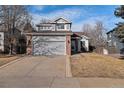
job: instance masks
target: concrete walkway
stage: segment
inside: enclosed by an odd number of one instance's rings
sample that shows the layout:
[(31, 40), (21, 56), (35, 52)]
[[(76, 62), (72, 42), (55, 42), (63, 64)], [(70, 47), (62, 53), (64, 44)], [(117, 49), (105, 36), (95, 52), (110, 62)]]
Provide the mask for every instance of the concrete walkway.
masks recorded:
[(17, 88), (41, 88), (45, 87), (45, 88), (49, 87), (56, 88), (73, 88), (86, 87), (84, 88), (91, 87), (124, 87), (124, 79), (118, 79), (100, 78), (75, 78), (71, 77), (71, 75), (68, 61), (66, 56), (47, 56), (49, 57), (41, 56), (29, 56), (16, 60), (5, 66), (1, 67), (0, 68), (0, 87), (7, 88), (5, 87), (10, 88), (12, 87)]

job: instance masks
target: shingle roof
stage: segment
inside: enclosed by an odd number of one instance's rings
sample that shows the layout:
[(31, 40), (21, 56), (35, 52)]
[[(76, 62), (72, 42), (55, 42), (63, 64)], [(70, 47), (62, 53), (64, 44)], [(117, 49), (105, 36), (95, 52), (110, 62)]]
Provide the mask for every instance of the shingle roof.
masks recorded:
[(73, 22), (71, 22), (66, 19), (62, 17), (59, 17), (59, 18), (52, 20), (47, 21), (49, 22), (44, 23), (40, 23), (35, 26), (43, 26), (48, 25), (46, 26), (51, 26), (51, 24), (56, 24), (56, 20), (57, 21), (61, 19), (62, 19), (66, 21), (66, 24), (71, 24)]
[(107, 34), (111, 33), (112, 32), (116, 31), (117, 28), (115, 28), (106, 33)]

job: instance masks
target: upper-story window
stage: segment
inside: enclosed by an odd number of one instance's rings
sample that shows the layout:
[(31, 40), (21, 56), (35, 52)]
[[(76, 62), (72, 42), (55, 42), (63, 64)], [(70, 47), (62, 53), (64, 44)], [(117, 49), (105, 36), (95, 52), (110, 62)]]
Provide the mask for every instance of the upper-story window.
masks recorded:
[(51, 30), (51, 27), (47, 26), (42, 27), (44, 26), (40, 27), (40, 30)]
[(43, 27), (40, 27), (40, 30), (43, 30)]
[(66, 26), (67, 29), (70, 29), (70, 25), (68, 23)]
[(65, 29), (65, 25), (63, 24), (57, 24), (57, 29)]

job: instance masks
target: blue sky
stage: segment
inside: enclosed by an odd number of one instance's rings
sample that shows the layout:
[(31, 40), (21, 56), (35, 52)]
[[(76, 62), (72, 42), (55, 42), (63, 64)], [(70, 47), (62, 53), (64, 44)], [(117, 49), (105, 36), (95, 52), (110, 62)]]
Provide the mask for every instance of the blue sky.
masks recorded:
[(120, 18), (118, 18), (114, 16), (114, 12), (115, 8), (119, 7), (115, 5), (48, 5), (42, 6), (44, 5), (39, 6), (41, 5), (37, 5), (35, 6), (30, 6), (29, 10), (31, 15), (33, 16), (33, 22), (36, 24), (38, 24), (42, 18), (46, 18), (52, 20), (53, 20), (59, 17), (63, 17), (71, 21), (72, 23), (72, 31), (81, 31), (83, 24), (87, 24), (88, 23), (93, 24), (98, 20), (103, 22), (105, 27), (108, 31), (115, 27), (115, 23), (122, 22), (124, 21)]

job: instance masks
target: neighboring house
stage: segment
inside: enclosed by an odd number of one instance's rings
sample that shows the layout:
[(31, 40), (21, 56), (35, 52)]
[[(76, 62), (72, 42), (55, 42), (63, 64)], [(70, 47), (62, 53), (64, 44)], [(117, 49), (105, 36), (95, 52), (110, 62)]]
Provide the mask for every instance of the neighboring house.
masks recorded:
[(32, 32), (26, 32), (25, 34), (27, 37), (27, 54), (38, 55), (70, 55), (71, 53), (71, 37), (72, 33), (71, 28), (71, 22), (63, 18), (59, 18), (57, 19), (46, 23), (42, 23), (35, 25), (37, 26), (37, 30), (32, 30)]
[(111, 54), (115, 53), (118, 54), (124, 54), (124, 43), (120, 42), (120, 39), (115, 35), (115, 31), (117, 30), (114, 29), (108, 32), (107, 33), (107, 38), (108, 42), (107, 40), (108, 49), (108, 53)]
[(73, 35), (71, 37), (71, 49), (72, 53), (84, 52), (88, 52), (89, 50), (89, 38), (86, 36), (85, 36), (83, 32), (73, 32)]

